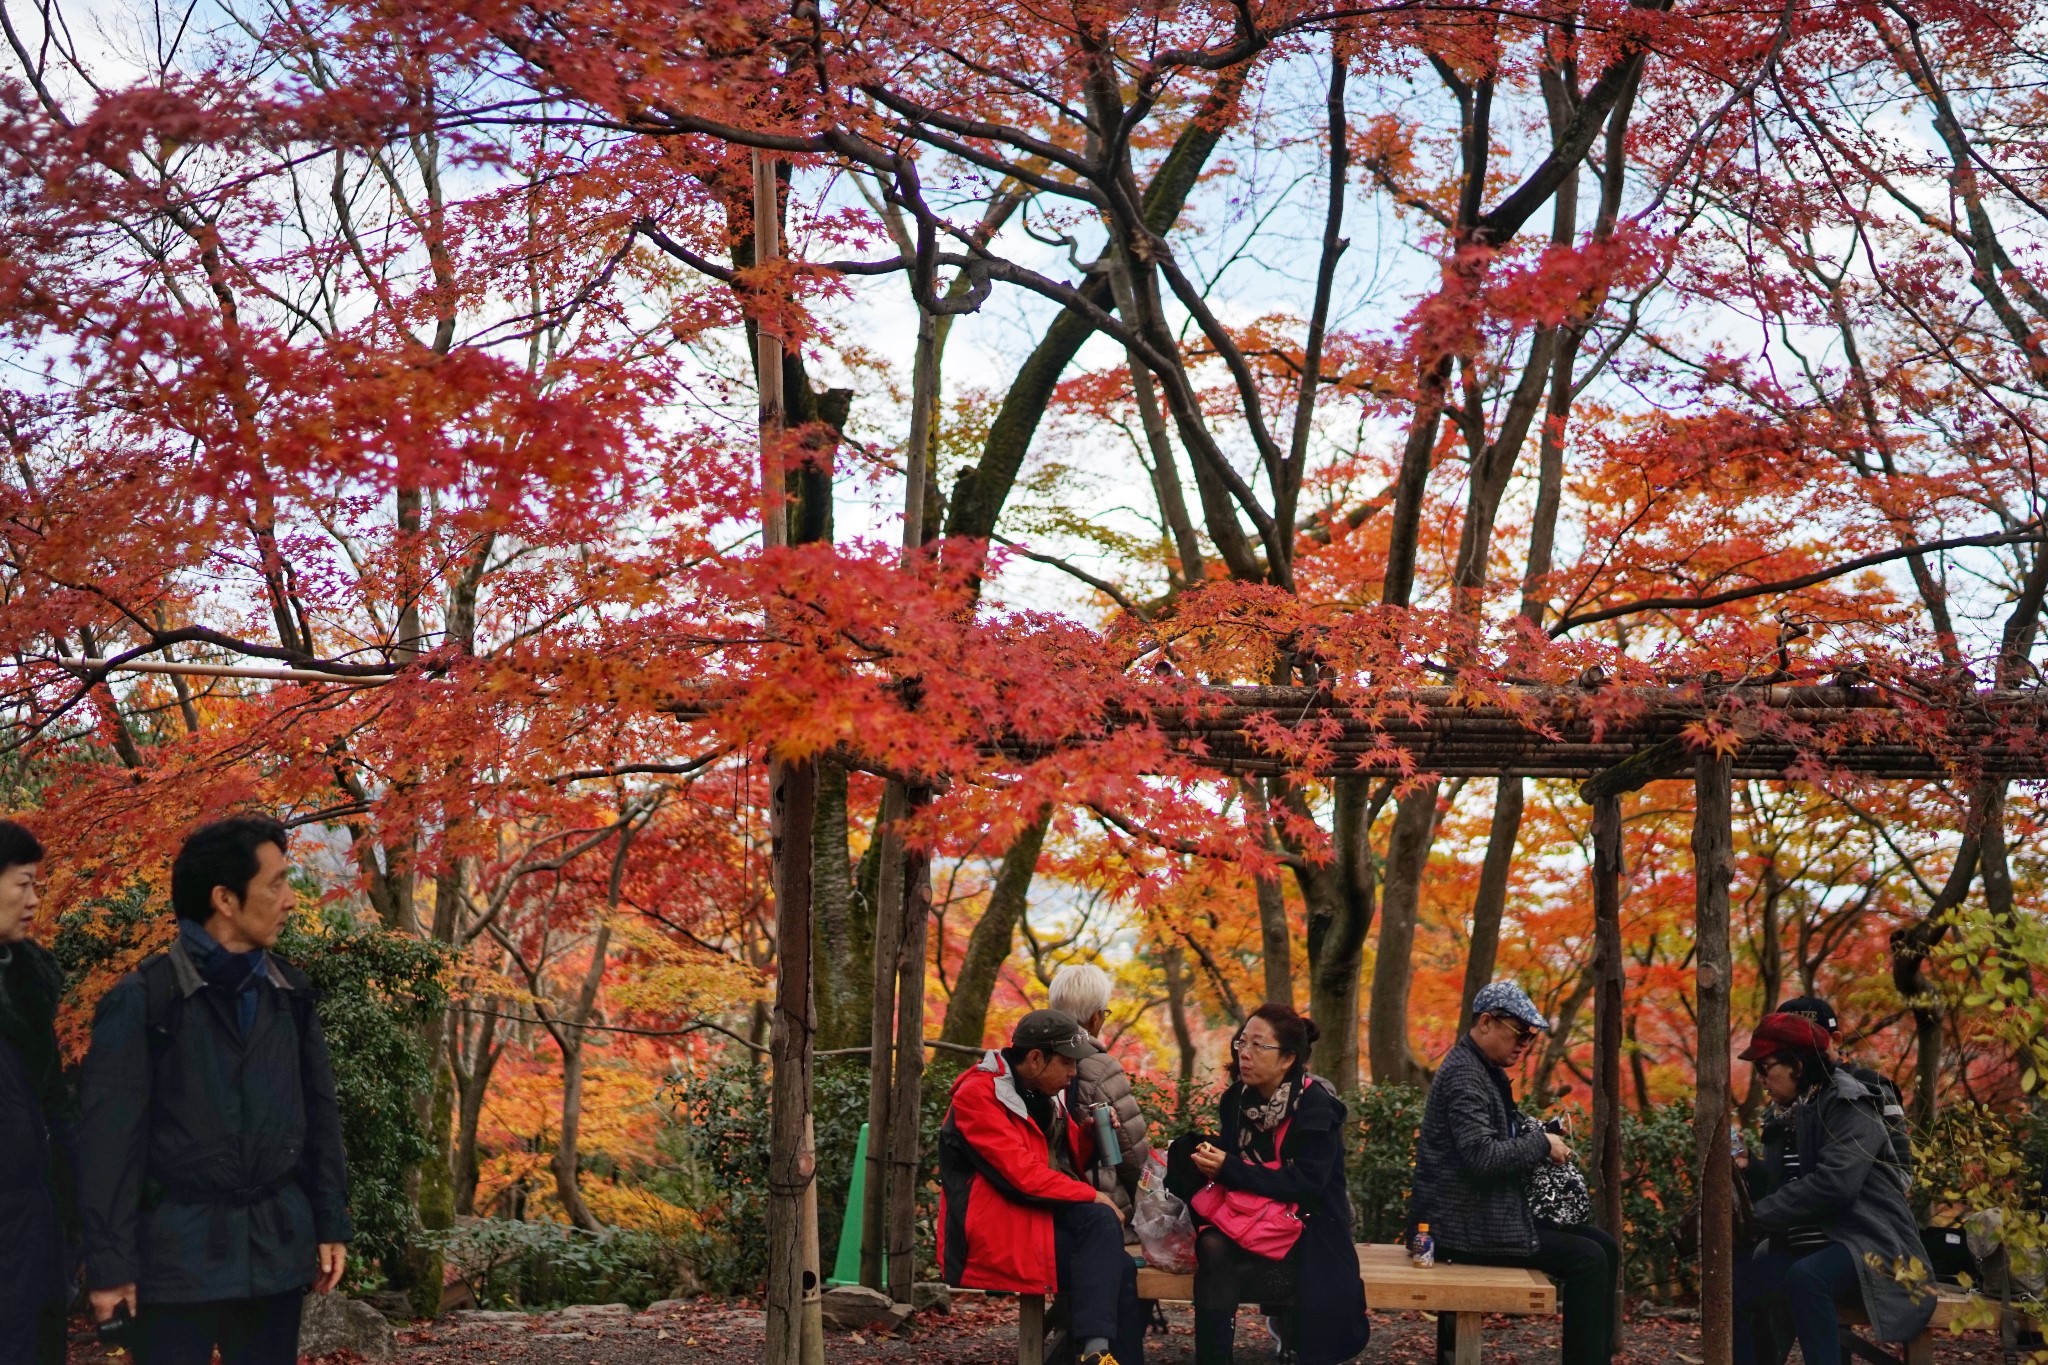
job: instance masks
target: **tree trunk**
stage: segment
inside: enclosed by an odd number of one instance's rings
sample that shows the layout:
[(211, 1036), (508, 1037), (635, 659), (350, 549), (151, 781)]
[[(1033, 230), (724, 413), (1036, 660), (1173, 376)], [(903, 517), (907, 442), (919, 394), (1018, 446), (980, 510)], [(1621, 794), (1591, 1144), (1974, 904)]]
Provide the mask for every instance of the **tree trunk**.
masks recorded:
[(777, 970), (771, 1044), (771, 1128), (767, 1218), (768, 1262), (765, 1361), (770, 1365), (802, 1365), (822, 1360), (822, 1336), (812, 1351), (811, 1326), (820, 1286), (818, 1266), (805, 1260), (805, 1246), (816, 1247), (815, 1223), (806, 1235), (806, 1208), (815, 1219), (815, 1162), (811, 1142), (812, 1067), (816, 1019), (811, 972), (813, 871), (811, 861), (817, 778), (814, 762), (770, 758), (772, 868), (776, 906)]
[(1291, 937), (1283, 889), (1278, 874), (1261, 875), (1255, 879), (1257, 902), (1261, 926), (1264, 995), (1266, 1001), (1294, 1005), (1294, 993), (1291, 963)]
[(1733, 1336), (1732, 1275), (1734, 1264), (1731, 1185), (1731, 1153), (1729, 1148), (1731, 963), (1729, 914), (1732, 842), (1731, 759), (1724, 754), (1704, 754), (1695, 761), (1696, 809), (1692, 839), (1696, 890), (1696, 994), (1699, 1035), (1695, 1121), (1697, 1187), (1701, 1197), (1700, 1270), (1702, 1354), (1707, 1365), (1731, 1365)]
[(1374, 912), (1375, 872), (1370, 844), (1370, 827), (1378, 804), (1371, 799), (1369, 778), (1347, 774), (1333, 778), (1333, 856), (1328, 864), (1296, 872), (1309, 912), (1307, 939), (1310, 979), (1310, 1009), (1321, 1030), (1310, 1059), (1313, 1070), (1341, 1091), (1355, 1089), (1359, 1081), (1358, 1014), (1362, 951)]
[(1478, 991), (1490, 982), (1495, 966), (1509, 877), (1524, 811), (1524, 783), (1521, 777), (1503, 775), (1499, 780), (1486, 850), (1475, 898), (1458, 1019), (1460, 1028), (1469, 1021), (1472, 1002)]
[[(600, 926), (593, 944), (591, 961), (570, 1018), (561, 1022), (553, 1029), (563, 1052), (564, 1086), (560, 1137), (553, 1164), (557, 1193), (573, 1224), (591, 1231), (602, 1231), (602, 1226), (588, 1208), (580, 1193), (579, 1176), (580, 1161), (579, 1144), (585, 1029), (594, 1012), (595, 1002), (605, 969), (611, 935), (610, 924)], [(613, 871), (614, 894), (610, 905), (616, 906), (616, 887), (631, 838), (631, 826), (621, 831)]]
[(583, 1044), (579, 1033), (572, 1032), (575, 1042), (564, 1039), (562, 1046), (564, 1078), (559, 1139), (551, 1165), (557, 1196), (567, 1217), (574, 1226), (593, 1232), (602, 1230), (602, 1226), (589, 1209), (581, 1194), (579, 1182), (579, 1145), (583, 1071)]
[(828, 759), (819, 760), (819, 790), (813, 854), (817, 915), (814, 948), (819, 1022), (818, 1047), (824, 1051), (856, 1047), (869, 1040), (872, 990), (872, 920), (856, 911), (857, 896), (848, 848), (847, 774), (844, 767)]
[[(1021, 831), (1005, 853), (986, 907), (972, 930), (956, 977), (939, 1038), (965, 1048), (984, 1045), (987, 1013), (1002, 968), (1014, 947), (1016, 926), (1025, 907), (1051, 815), (1049, 807)], [(965, 1054), (941, 1054), (933, 1059), (938, 1070), (957, 1072), (966, 1061)]]
[(1638, 1011), (1627, 1011), (1625, 1026), (1625, 1050), (1628, 1057), (1638, 1113), (1647, 1117), (1653, 1107), (1645, 1055), (1639, 1041), (1638, 1026)]
[[(931, 910), (930, 857), (925, 849), (906, 849), (903, 860), (903, 931), (897, 987), (897, 1024), (889, 1132), (889, 1177), (887, 1223), (887, 1276), (890, 1296), (899, 1303), (910, 1304), (914, 1277), (919, 1264), (915, 1240), (920, 1148), (920, 1124), (924, 1053), (924, 1029), (928, 930)], [(913, 810), (930, 802), (930, 792), (914, 788), (908, 795)]]
[(452, 1163), (455, 1212), (459, 1215), (475, 1215), (475, 1192), (481, 1175), (477, 1155), (477, 1135), (482, 1110), (502, 1048), (496, 1045), (497, 1013), (503, 1008), (500, 998), (493, 996), (485, 998), (477, 1038), (467, 1070), (457, 1073), (457, 1113), (455, 1143)]
[(1437, 817), (1438, 784), (1430, 783), (1400, 799), (1389, 840), (1378, 951), (1374, 969), (1368, 1031), (1370, 1065), (1374, 1084), (1414, 1084), (1421, 1074), (1409, 1049), (1408, 1001), (1413, 969), (1412, 956), (1422, 882)]
[(1623, 964), (1619, 916), (1623, 852), (1620, 798), (1602, 795), (1593, 802), (1595, 945), (1594, 977), (1595, 1043), (1593, 1102), (1598, 1185), (1596, 1211), (1597, 1224), (1619, 1242), (1623, 1238), (1620, 1068), (1623, 998)]
[(862, 1216), (861, 1285), (878, 1290), (885, 1288), (885, 1267), (889, 1137), (892, 1111), (896, 1032), (896, 995), (904, 930), (901, 851), (896, 830), (904, 812), (905, 792), (901, 783), (893, 780), (886, 784), (875, 839), (879, 847), (869, 1045), (870, 1068), (869, 1129)]
[(1178, 1096), (1181, 1108), (1185, 1110), (1195, 1071), (1196, 1053), (1188, 1013), (1188, 981), (1182, 949), (1177, 943), (1163, 949), (1161, 962), (1168, 994), (1169, 1016), (1178, 1052)]
[(1974, 785), (1969, 794), (1963, 834), (1950, 874), (1921, 920), (1893, 932), (1890, 942), (1894, 986), (1912, 1010), (1917, 1045), (1913, 1123), (1924, 1130), (1933, 1124), (1940, 1101), (1941, 1031), (1942, 1018), (1938, 994), (1923, 972), (1928, 955), (1947, 936), (1947, 913), (1962, 903), (1981, 868), (1983, 832), (1987, 816), (2003, 797), (2004, 783), (1986, 780)]
[(1550, 1081), (1568, 1053), (1578, 1017), (1597, 985), (1597, 962), (1589, 962), (1577, 972), (1574, 985), (1559, 1005), (1554, 1030), (1544, 1043), (1544, 1052), (1538, 1063), (1532, 1090), (1532, 1104), (1539, 1108), (1548, 1106), (1558, 1093)]

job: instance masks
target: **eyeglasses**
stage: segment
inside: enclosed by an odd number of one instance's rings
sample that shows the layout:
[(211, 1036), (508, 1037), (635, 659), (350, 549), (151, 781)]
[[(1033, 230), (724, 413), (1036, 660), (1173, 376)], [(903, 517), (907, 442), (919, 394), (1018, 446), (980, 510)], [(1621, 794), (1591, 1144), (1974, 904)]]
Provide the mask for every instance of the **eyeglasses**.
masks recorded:
[(1537, 1035), (1537, 1029), (1521, 1021), (1502, 1015), (1494, 1015), (1495, 1019), (1505, 1024), (1513, 1031), (1516, 1046), (1525, 1046)]
[(1283, 1049), (1279, 1045), (1263, 1043), (1239, 1036), (1232, 1044), (1233, 1051), (1239, 1054), (1250, 1053), (1277, 1053)]

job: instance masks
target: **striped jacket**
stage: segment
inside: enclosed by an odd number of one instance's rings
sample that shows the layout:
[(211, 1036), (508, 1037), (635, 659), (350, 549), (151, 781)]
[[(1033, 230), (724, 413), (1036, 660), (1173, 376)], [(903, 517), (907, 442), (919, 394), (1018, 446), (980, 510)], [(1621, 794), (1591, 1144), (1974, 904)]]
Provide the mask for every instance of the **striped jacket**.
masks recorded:
[(1409, 1222), (1429, 1222), (1434, 1242), (1447, 1251), (1472, 1255), (1529, 1255), (1537, 1249), (1536, 1225), (1525, 1194), (1528, 1175), (1549, 1156), (1549, 1137), (1518, 1115), (1506, 1071), (1485, 1058), (1467, 1036), (1462, 1036), (1446, 1057), (1432, 1083), (1416, 1145)]

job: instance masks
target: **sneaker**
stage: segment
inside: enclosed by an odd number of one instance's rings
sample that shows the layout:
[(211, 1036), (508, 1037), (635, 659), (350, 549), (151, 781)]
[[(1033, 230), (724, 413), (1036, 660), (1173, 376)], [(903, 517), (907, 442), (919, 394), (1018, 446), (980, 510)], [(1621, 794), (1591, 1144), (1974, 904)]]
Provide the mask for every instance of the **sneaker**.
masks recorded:
[(1099, 1352), (1086, 1354), (1079, 1357), (1079, 1365), (1119, 1365), (1112, 1352), (1107, 1349)]

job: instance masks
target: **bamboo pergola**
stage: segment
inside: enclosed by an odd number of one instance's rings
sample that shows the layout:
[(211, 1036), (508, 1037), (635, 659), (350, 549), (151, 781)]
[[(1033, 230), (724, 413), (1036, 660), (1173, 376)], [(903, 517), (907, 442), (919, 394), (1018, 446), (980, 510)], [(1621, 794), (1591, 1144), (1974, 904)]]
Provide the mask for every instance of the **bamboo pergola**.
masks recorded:
[[(1124, 713), (1111, 723), (1155, 725), (1174, 749), (1205, 766), (1232, 773), (1362, 772), (1574, 779), (1592, 809), (1595, 988), (1594, 1116), (1599, 1222), (1618, 1241), (1622, 1238), (1621, 1061), (1625, 998), (1619, 911), (1623, 872), (1621, 796), (1654, 780), (1691, 776), (1695, 787), (1695, 988), (1700, 1037), (1694, 1120), (1701, 1217), (1701, 1289), (1704, 1356), (1708, 1361), (1728, 1359), (1733, 1331), (1730, 1119), (1732, 784), (1738, 778), (1793, 780), (1828, 775), (1869, 781), (2048, 777), (2048, 692), (1862, 683), (1607, 689), (1593, 676), (1582, 687), (1512, 687), (1468, 699), (1450, 687), (1416, 689), (1346, 702), (1326, 688), (1207, 688), (1198, 704)], [(1314, 747), (1286, 753), (1290, 734), (1299, 734)]]
[[(1851, 677), (1828, 685), (1691, 683), (1673, 687), (1610, 687), (1590, 673), (1580, 685), (1510, 687), (1476, 692), (1444, 686), (1373, 693), (1304, 687), (1213, 687), (1154, 706), (1124, 704), (1107, 715), (1105, 727), (1153, 726), (1177, 755), (1220, 773), (1327, 777), (1339, 773), (1576, 779), (1591, 809), (1595, 955), (1594, 1122), (1599, 1224), (1619, 1241), (1622, 1237), (1621, 1062), (1625, 997), (1619, 912), (1623, 872), (1621, 796), (1654, 780), (1690, 777), (1695, 785), (1696, 1001), (1700, 1038), (1694, 1121), (1701, 1219), (1702, 1346), (1707, 1360), (1728, 1360), (1733, 1331), (1730, 1119), (1732, 783), (1737, 779), (1970, 780), (2048, 777), (2048, 691), (1963, 689), (1949, 680), (1879, 684)], [(1005, 739), (989, 747), (1012, 758), (1036, 757), (1058, 746)]]

